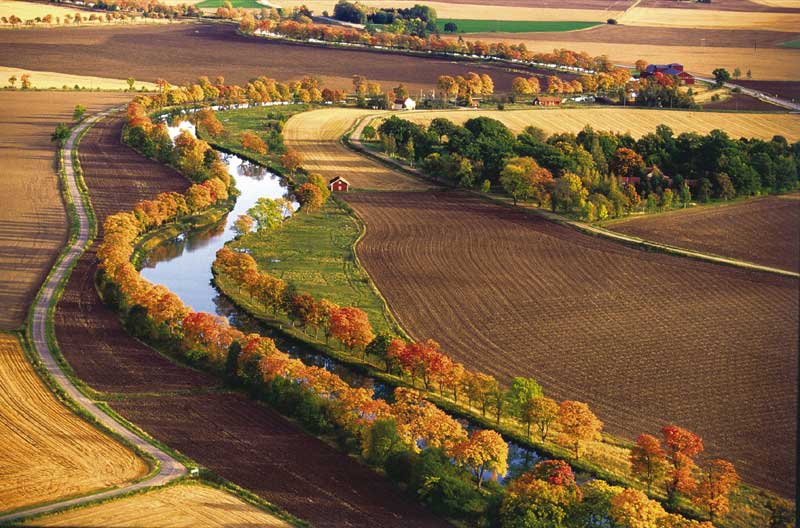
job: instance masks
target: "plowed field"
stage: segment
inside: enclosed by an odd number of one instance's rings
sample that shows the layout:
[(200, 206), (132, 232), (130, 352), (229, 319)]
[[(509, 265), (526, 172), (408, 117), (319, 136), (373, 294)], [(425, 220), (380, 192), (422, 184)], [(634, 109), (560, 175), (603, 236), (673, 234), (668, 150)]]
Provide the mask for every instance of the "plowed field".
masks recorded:
[[(96, 271), (95, 244), (79, 260), (68, 282), (55, 316), (56, 335), (62, 352), (78, 376), (96, 390), (114, 392), (136, 392), (178, 390), (217, 384), (209, 376), (181, 368), (129, 336), (122, 327), (116, 315), (105, 307), (95, 291), (94, 278)], [(93, 127), (84, 137), (80, 146), (80, 157), (91, 199), (100, 226), (107, 215), (118, 211), (131, 209), (134, 203), (164, 191), (184, 191), (188, 186), (187, 180), (173, 170), (144, 158), (119, 142), (123, 119), (110, 117)]]
[(485, 72), (492, 75), (497, 91), (508, 91), (515, 73), (481, 64), (353, 50), (332, 49), (275, 42), (256, 37), (248, 38), (236, 34), (234, 26), (223, 24), (176, 24), (152, 26), (131, 26), (107, 28), (56, 28), (46, 31), (0, 31), (0, 64), (5, 66), (92, 76), (126, 79), (132, 77), (140, 81), (152, 82), (162, 77), (174, 84), (194, 81), (201, 75), (223, 75), (227, 82), (242, 84), (257, 76), (266, 75), (281, 81), (295, 80), (310, 74), (319, 76), (327, 85), (352, 90), (352, 75), (361, 74), (381, 83), (388, 89), (402, 82), (412, 90), (433, 89), (439, 75), (462, 75), (469, 71)]
[(350, 193), (346, 198), (367, 223), (367, 234), (358, 247), (358, 254), (403, 326), (418, 338), (436, 338), (447, 352), (470, 367), (488, 372), (508, 383), (513, 376), (528, 375), (538, 379), (552, 396), (587, 401), (612, 432), (632, 439), (642, 431), (654, 433), (665, 423), (679, 423), (704, 437), (707, 451), (733, 461), (746, 480), (788, 495), (794, 492), (795, 481), (797, 394), (798, 284), (795, 280), (633, 249), (546, 221), (539, 217), (452, 191), (448, 193)]
[(359, 117), (375, 112), (368, 110), (338, 109), (326, 109), (298, 114), (288, 120), (284, 129), (284, 136), (286, 145), (299, 150), (304, 158), (303, 167), (310, 171), (319, 173), (329, 179), (338, 176), (344, 176), (355, 189), (397, 190), (423, 189), (428, 187), (420, 180), (392, 170), (381, 164), (359, 155), (341, 144), (340, 139)]
[(213, 394), (134, 399), (112, 404), (120, 413), (175, 449), (202, 463), (222, 476), (250, 490), (319, 528), (349, 526), (394, 528), (449, 526), (404, 496), (385, 479), (322, 442), (308, 435), (273, 411), (237, 394), (218, 394)]
[(0, 91), (0, 167), (0, 181), (4, 198), (0, 210), (0, 329), (18, 328), (23, 322), (28, 306), (49, 269), (66, 237), (66, 215), (59, 190), (56, 171), (55, 146), (49, 139), (57, 123), (70, 121), (75, 104), (83, 104), (92, 112), (123, 102), (131, 96), (119, 94), (83, 93), (49, 93)]
[(800, 271), (800, 194), (753, 199), (729, 205), (680, 210), (664, 214), (645, 216), (627, 219), (611, 225), (610, 229), (645, 239), (735, 258), (792, 271)]
[(229, 493), (203, 485), (188, 484), (173, 486), (116, 500), (99, 505), (69, 511), (35, 520), (26, 525), (39, 527), (124, 528), (205, 528), (248, 527), (287, 528), (291, 525), (282, 520), (240, 500)]
[(2, 444), (0, 455), (0, 511), (7, 511), (38, 503), (95, 491), (121, 484), (145, 475), (148, 466), (131, 451), (100, 432), (62, 405), (42, 382), (26, 359), (16, 337), (0, 332), (0, 437)]

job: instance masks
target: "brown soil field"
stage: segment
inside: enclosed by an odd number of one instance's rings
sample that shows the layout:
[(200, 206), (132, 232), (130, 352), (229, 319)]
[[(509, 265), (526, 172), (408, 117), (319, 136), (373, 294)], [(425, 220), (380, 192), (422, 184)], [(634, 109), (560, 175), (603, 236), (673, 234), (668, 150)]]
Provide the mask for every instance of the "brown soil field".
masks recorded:
[(164, 488), (88, 507), (48, 516), (29, 522), (25, 526), (75, 528), (206, 528), (244, 527), (289, 528), (290, 524), (239, 499), (227, 492), (207, 486), (191, 483)]
[(645, 239), (748, 261), (792, 271), (800, 271), (800, 194), (793, 194), (752, 199), (728, 205), (710, 206), (627, 219), (610, 225), (609, 229)]
[(111, 404), (117, 411), (175, 449), (200, 462), (225, 478), (253, 492), (317, 527), (364, 526), (398, 527), (449, 526), (443, 521), (438, 519), (404, 496), (385, 479), (326, 444), (302, 432), (298, 427), (270, 409), (238, 394), (215, 393), (202, 395), (184, 395), (134, 399)]
[[(116, 315), (105, 307), (97, 295), (94, 285), (96, 269), (96, 243), (82, 255), (70, 277), (56, 311), (55, 324), (56, 335), (62, 352), (79, 378), (95, 389), (106, 392), (137, 392), (182, 390), (217, 384), (211, 377), (176, 365), (129, 336), (122, 327)], [(110, 118), (102, 121), (87, 132), (80, 145), (80, 159), (94, 209), (100, 226), (107, 215), (132, 208), (135, 202), (165, 191), (184, 192), (189, 182), (176, 172), (162, 165), (144, 158), (119, 142), (123, 118)]]
[(398, 190), (425, 189), (431, 187), (418, 179), (389, 169), (384, 165), (364, 157), (345, 147), (340, 141), (341, 136), (348, 130), (359, 117), (375, 112), (371, 110), (337, 109), (324, 109), (295, 115), (288, 120), (283, 133), (286, 145), (300, 151), (304, 158), (303, 166), (307, 171), (319, 173), (329, 179), (339, 175), (345, 177), (355, 189)]
[[(647, 27), (605, 24), (583, 30), (568, 32), (503, 33), (481, 34), (481, 38), (488, 40), (522, 39), (552, 41), (563, 39), (569, 41), (582, 49), (594, 43), (607, 43), (672, 46), (679, 42), (682, 46), (700, 46), (718, 48), (726, 47), (753, 48), (754, 44), (759, 48), (778, 48), (781, 43), (798, 38), (798, 32), (784, 32), (760, 30), (698, 29), (692, 28)], [(467, 39), (473, 38), (467, 35)]]
[(28, 307), (66, 238), (66, 214), (58, 186), (56, 151), (49, 138), (58, 122), (69, 122), (76, 104), (83, 104), (92, 112), (123, 102), (130, 97), (119, 94), (53, 92), (49, 93), (0, 91), (0, 162), (4, 199), (0, 214), (0, 329), (18, 328), (24, 321)]
[(784, 112), (785, 108), (761, 100), (744, 94), (731, 94), (728, 98), (722, 101), (702, 103), (705, 110), (725, 110), (744, 111), (767, 112)]
[(258, 75), (267, 75), (282, 81), (296, 80), (307, 74), (317, 75), (328, 85), (352, 90), (352, 74), (363, 74), (389, 88), (402, 81), (412, 90), (433, 88), (439, 75), (462, 75), (470, 71), (485, 72), (491, 75), (498, 91), (509, 91), (512, 79), (518, 74), (484, 64), (459, 62), (394, 54), (383, 54), (365, 50), (343, 50), (281, 43), (255, 37), (249, 38), (237, 35), (233, 26), (220, 24), (181, 24), (155, 27), (135, 26), (109, 28), (59, 29), (36, 31), (0, 32), (0, 62), (3, 66), (125, 79), (132, 77), (141, 81), (151, 82), (158, 78), (164, 78), (175, 84), (196, 80), (201, 75), (223, 75), (227, 82), (243, 84)]
[(777, 95), (783, 98), (794, 100), (800, 100), (800, 81), (765, 81), (743, 80), (739, 79), (734, 82), (748, 88), (754, 89), (770, 95)]
[(2, 441), (0, 455), (0, 510), (6, 511), (43, 502), (96, 491), (142, 477), (148, 472), (147, 464), (128, 449), (100, 432), (61, 404), (43, 383), (26, 359), (16, 336), (0, 333), (0, 434)]
[[(483, 4), (490, 11), (492, 6), (503, 6), (532, 8), (543, 7), (548, 7), (566, 9), (582, 9), (605, 10), (617, 11), (626, 9), (634, 2), (631, 0), (566, 0), (562, 2), (555, 0), (492, 0)], [(460, 5), (469, 4), (474, 4), (476, 3), (462, 0), (438, 0), (439, 3)]]
[(445, 352), (469, 367), (493, 374), (506, 384), (515, 376), (533, 376), (553, 398), (587, 401), (612, 433), (633, 439), (641, 432), (656, 434), (662, 425), (674, 422), (703, 436), (707, 453), (731, 460), (745, 480), (789, 496), (795, 492), (797, 392), (798, 295), (797, 280), (634, 249), (557, 224), (530, 213), (455, 192), (429, 193), (350, 193), (345, 197), (367, 224), (367, 233), (356, 250), (402, 325), (415, 337), (439, 340)]
[(732, 138), (753, 137), (768, 140), (777, 134), (784, 135), (791, 143), (800, 139), (800, 116), (786, 113), (770, 114), (658, 110), (635, 108), (560, 108), (502, 111), (487, 110), (475, 111), (420, 111), (400, 115), (408, 120), (426, 124), (436, 117), (445, 117), (457, 123), (462, 123), (468, 119), (481, 115), (500, 120), (516, 133), (531, 125), (539, 127), (550, 133), (570, 132), (577, 133), (588, 124), (598, 130), (611, 130), (628, 133), (637, 138), (645, 134), (653, 132), (660, 123), (670, 126), (676, 135), (685, 132), (695, 132), (705, 134), (715, 129), (725, 130)]

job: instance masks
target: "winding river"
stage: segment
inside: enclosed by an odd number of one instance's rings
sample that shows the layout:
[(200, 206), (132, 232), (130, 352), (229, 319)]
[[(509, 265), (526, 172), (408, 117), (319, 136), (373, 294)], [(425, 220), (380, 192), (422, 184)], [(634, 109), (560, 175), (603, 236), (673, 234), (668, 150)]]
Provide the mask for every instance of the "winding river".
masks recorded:
[[(233, 224), (238, 216), (247, 212), (255, 203), (258, 198), (290, 198), (288, 188), (284, 180), (262, 167), (234, 155), (218, 151), (235, 181), (240, 194), (231, 212), (216, 224), (166, 241), (151, 251), (144, 260), (140, 275), (152, 283), (164, 285), (181, 298), (183, 302), (196, 311), (204, 311), (226, 317), (232, 325), (245, 332), (257, 332), (272, 337), (279, 348), (307, 364), (319, 366), (336, 373), (351, 385), (373, 389), (375, 396), (391, 400), (392, 388), (371, 377), (355, 372), (345, 365), (313, 351), (297, 340), (289, 339), (258, 321), (231, 303), (213, 284), (211, 268), (217, 251), (234, 238)], [(509, 474), (515, 475), (540, 459), (536, 452), (513, 442), (509, 442)], [(187, 121), (182, 121), (175, 126), (169, 127), (170, 136), (174, 139), (183, 129), (195, 133), (194, 125)], [(468, 430), (475, 427), (471, 424), (467, 424)]]

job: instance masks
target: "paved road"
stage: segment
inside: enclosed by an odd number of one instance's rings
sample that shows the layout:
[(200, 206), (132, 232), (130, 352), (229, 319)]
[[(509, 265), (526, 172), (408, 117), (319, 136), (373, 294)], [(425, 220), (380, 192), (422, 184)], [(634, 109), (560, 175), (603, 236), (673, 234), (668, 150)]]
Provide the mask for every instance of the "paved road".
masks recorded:
[(94, 402), (79, 391), (61, 369), (54, 357), (47, 343), (47, 311), (54, 299), (55, 292), (59, 283), (67, 274), (70, 267), (82, 254), (89, 240), (89, 225), (86, 209), (89, 204), (84, 204), (77, 185), (71, 153), (80, 134), (101, 118), (119, 109), (112, 109), (90, 117), (73, 130), (64, 147), (64, 166), (67, 183), (67, 191), (76, 205), (79, 221), (79, 230), (77, 238), (62, 261), (58, 263), (43, 287), (42, 294), (35, 305), (31, 331), (34, 348), (48, 372), (69, 397), (107, 427), (159, 461), (160, 465), (159, 472), (143, 481), (84, 497), (67, 500), (53, 504), (29, 509), (0, 517), (0, 524), (27, 516), (51, 511), (65, 507), (114, 496), (147, 487), (162, 485), (186, 474), (186, 468), (172, 457), (128, 430), (98, 407)]

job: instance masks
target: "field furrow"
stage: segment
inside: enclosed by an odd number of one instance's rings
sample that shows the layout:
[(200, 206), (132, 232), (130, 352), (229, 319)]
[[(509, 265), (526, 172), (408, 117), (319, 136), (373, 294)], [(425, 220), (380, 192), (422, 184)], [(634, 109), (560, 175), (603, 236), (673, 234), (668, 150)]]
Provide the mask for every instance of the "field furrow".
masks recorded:
[(796, 280), (636, 250), (548, 222), (539, 217), (455, 192), (437, 193), (351, 193), (346, 198), (367, 223), (367, 234), (357, 249), (360, 257), (403, 326), (418, 338), (435, 338), (447, 353), (472, 368), (491, 373), (506, 382), (519, 375), (536, 377), (553, 397), (588, 401), (612, 432), (632, 439), (641, 432), (655, 433), (665, 423), (677, 423), (703, 435), (708, 452), (733, 460), (746, 480), (788, 495), (795, 489), (795, 443), (798, 293)]

